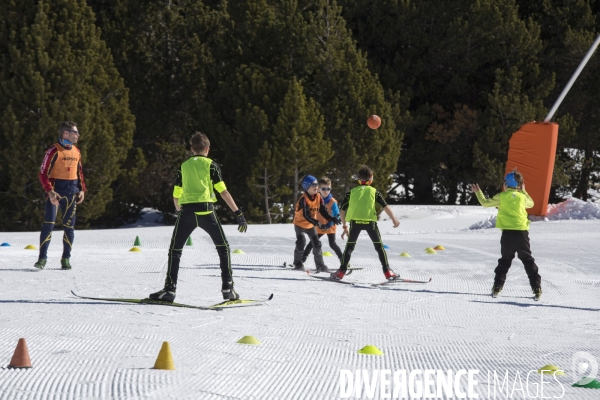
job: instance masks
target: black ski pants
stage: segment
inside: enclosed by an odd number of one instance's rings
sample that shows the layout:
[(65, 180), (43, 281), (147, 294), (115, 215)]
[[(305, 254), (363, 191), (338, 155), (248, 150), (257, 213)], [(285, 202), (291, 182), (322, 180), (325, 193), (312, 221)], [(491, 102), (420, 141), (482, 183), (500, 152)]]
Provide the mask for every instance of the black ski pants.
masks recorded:
[(206, 231), (211, 238), (216, 247), (220, 260), (221, 275), (223, 284), (230, 282), (233, 284), (229, 245), (219, 221), (214, 211), (209, 214), (199, 215), (194, 212), (199, 211), (206, 211), (205, 203), (194, 203), (182, 205), (176, 221), (168, 253), (168, 265), (167, 276), (165, 282), (165, 286), (177, 284), (179, 267), (183, 249), (188, 238), (194, 230), (198, 227)]
[(302, 265), (302, 257), (305, 249), (306, 241), (305, 235), (309, 237), (310, 243), (314, 246), (313, 252), (315, 263), (317, 267), (323, 266), (324, 264), (322, 253), (322, 248), (320, 240), (315, 227), (309, 229), (305, 229), (298, 226), (294, 225), (296, 236), (296, 240), (294, 254), (294, 266)]
[[(328, 233), (327, 235), (329, 243), (329, 247), (335, 252), (340, 262), (343, 254), (339, 246), (337, 245), (336, 240), (336, 234), (334, 233)], [(313, 249), (313, 247), (312, 242), (309, 242), (304, 250), (304, 257), (308, 257), (308, 256)], [(320, 239), (325, 234), (318, 234), (318, 238)]]
[(351, 255), (355, 248), (358, 237), (362, 231), (366, 231), (372, 241), (376, 251), (377, 251), (382, 267), (384, 273), (390, 270), (390, 269), (387, 257), (377, 224), (375, 221), (366, 222), (350, 221), (349, 228), (348, 242), (347, 243), (342, 257), (340, 269), (345, 273), (347, 270)]
[(538, 272), (538, 268), (531, 254), (529, 236), (527, 231), (507, 230), (503, 230), (501, 238), (501, 257), (498, 261), (498, 265), (495, 270), (495, 277), (494, 286), (498, 287), (502, 287), (506, 280), (506, 276), (513, 260), (516, 252), (518, 257), (523, 263), (532, 288), (538, 288), (541, 284), (541, 278)]

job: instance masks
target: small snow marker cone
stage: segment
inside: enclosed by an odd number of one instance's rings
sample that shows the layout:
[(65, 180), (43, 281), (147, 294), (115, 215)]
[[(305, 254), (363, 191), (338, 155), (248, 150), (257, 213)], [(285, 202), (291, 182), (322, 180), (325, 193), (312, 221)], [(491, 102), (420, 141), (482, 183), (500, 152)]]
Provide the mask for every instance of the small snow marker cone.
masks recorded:
[(548, 364), (536, 371), (540, 374), (547, 374), (560, 376), (564, 376), (566, 374), (565, 373), (562, 369), (555, 365), (551, 364)]
[(433, 248), (429, 247), (425, 249), (425, 252), (428, 254), (437, 254), (437, 253)]
[(402, 257), (406, 257), (410, 258), (411, 257), (409, 253), (405, 252), (404, 252), (399, 255)]
[(5, 242), (1, 244), (0, 245), (2, 247), (10, 247), (10, 244), (6, 242)]
[(175, 370), (175, 368), (169, 342), (163, 342), (161, 349), (154, 365), (153, 369), (168, 370)]
[(384, 246), (383, 244), (384, 249), (389, 249), (389, 246), (384, 244)]
[(434, 247), (434, 250), (439, 250), (437, 251), (444, 250), (446, 249), (441, 245), (436, 245), (438, 246)]
[(236, 254), (245, 254), (242, 250), (238, 249), (235, 250), (231, 253)]
[(32, 367), (25, 339), (24, 338), (20, 338), (17, 345), (10, 363), (8, 367), (11, 368), (30, 368)]
[(572, 387), (590, 388), (593, 389), (600, 389), (600, 382), (597, 380), (590, 377), (585, 377), (587, 378), (583, 378), (579, 381), (573, 384)]
[(244, 336), (244, 337), (237, 341), (237, 343), (246, 344), (256, 345), (260, 345), (261, 343), (260, 341), (253, 336)]
[(133, 247), (134, 246), (141, 246), (141, 242), (139, 238), (139, 236), (136, 236), (134, 243)]
[(30, 244), (26, 246), (25, 249), (32, 250), (37, 250), (37, 248), (33, 245)]
[(133, 247), (128, 251), (133, 252), (141, 252), (142, 250), (137, 247)]
[(189, 236), (186, 242), (186, 246), (193, 246), (193, 244), (191, 236)]
[(331, 252), (327, 251), (326, 251), (322, 253), (322, 255), (327, 257), (331, 257), (333, 256)]
[(384, 353), (374, 345), (367, 345), (358, 351), (359, 354), (378, 355), (383, 355)]

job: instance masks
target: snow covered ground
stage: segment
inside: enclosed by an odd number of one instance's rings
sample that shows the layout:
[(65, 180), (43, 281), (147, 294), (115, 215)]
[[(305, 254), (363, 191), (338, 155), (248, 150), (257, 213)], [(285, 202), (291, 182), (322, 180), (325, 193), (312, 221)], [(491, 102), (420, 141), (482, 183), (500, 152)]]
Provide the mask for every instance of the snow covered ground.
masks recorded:
[[(562, 220), (533, 222), (531, 228), (532, 249), (542, 276), (543, 297), (540, 302), (533, 301), (524, 268), (516, 258), (500, 298), (492, 299), (489, 294), (499, 251), (500, 232), (496, 229), (468, 229), (493, 215), (497, 210), (466, 206), (394, 206), (402, 226), (393, 230), (390, 220), (379, 223), (392, 268), (405, 278), (432, 279), (428, 285), (404, 284), (386, 288), (359, 287), (311, 279), (306, 274), (282, 269), (281, 264), (291, 261), (295, 241), (292, 225), (251, 225), (245, 235), (237, 232), (235, 226), (224, 226), (232, 249), (241, 249), (246, 254), (232, 254), (236, 288), (243, 298), (263, 298), (274, 292), (274, 298), (268, 305), (215, 312), (159, 306), (99, 302), (74, 298), (70, 290), (89, 296), (138, 298), (162, 288), (172, 227), (132, 227), (128, 229), (77, 231), (70, 271), (60, 271), (61, 232), (55, 232), (45, 271), (32, 269), (38, 252), (24, 249), (27, 244), (38, 246), (39, 233), (0, 233), (0, 241), (11, 245), (0, 249), (0, 367), (8, 365), (19, 338), (26, 338), (33, 366), (29, 371), (0, 368), (0, 399), (334, 399), (357, 395), (356, 388), (363, 390), (359, 398), (385, 398), (387, 391), (402, 390), (402, 376), (421, 382), (428, 369), (461, 376), (459, 370), (470, 371), (477, 382), (472, 390), (480, 399), (533, 398), (600, 399), (600, 390), (570, 387), (574, 380), (590, 374), (595, 360), (582, 359), (582, 354), (600, 361), (600, 220), (569, 220), (564, 206)], [(192, 236), (194, 245), (184, 250), (176, 301), (198, 305), (220, 303), (220, 279), (217, 254), (207, 236), (198, 229)], [(374, 250), (366, 234), (360, 237), (351, 264), (363, 268), (344, 279), (354, 282), (381, 282), (383, 276)], [(151, 369), (164, 341), (170, 342), (176, 371)], [(553, 363), (566, 372), (566, 376), (543, 376), (529, 372)], [(377, 384), (372, 394), (363, 382), (348, 388), (348, 376), (356, 377), (356, 372)], [(384, 355), (364, 355), (356, 352), (368, 344), (378, 347)], [(235, 343), (246, 334), (254, 336), (263, 343), (256, 346)], [(137, 235), (142, 240), (141, 253), (129, 252)], [(427, 255), (424, 248), (440, 245), (447, 250)], [(453, 390), (467, 391), (467, 374)], [(337, 267), (336, 258), (324, 258), (331, 269)], [(407, 251), (412, 258), (398, 256)], [(431, 398), (452, 398), (443, 394)]]

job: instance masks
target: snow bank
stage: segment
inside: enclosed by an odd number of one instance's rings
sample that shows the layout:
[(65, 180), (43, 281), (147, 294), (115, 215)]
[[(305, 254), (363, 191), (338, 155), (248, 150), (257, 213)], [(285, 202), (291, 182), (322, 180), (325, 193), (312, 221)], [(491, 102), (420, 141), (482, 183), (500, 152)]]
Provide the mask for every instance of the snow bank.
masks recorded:
[[(529, 216), (531, 222), (565, 220), (595, 220), (600, 219), (600, 204), (597, 203), (587, 202), (574, 198), (570, 198), (565, 201), (557, 204), (549, 204), (547, 210), (548, 210), (546, 216)], [(468, 229), (472, 230), (494, 228), (496, 221), (496, 215), (494, 215), (485, 220), (477, 222), (469, 227)]]

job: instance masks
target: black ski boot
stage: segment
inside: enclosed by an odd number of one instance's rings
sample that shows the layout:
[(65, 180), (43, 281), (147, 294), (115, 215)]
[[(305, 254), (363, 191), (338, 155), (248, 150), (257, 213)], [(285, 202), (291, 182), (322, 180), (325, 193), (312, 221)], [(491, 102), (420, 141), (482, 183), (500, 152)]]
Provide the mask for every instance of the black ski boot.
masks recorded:
[(60, 262), (61, 262), (61, 269), (64, 270), (68, 270), (72, 269), (72, 267), (70, 263), (70, 259), (68, 258), (62, 258)]
[(222, 287), (222, 291), (223, 299), (226, 300), (235, 300), (239, 299), (239, 294), (234, 290), (234, 286), (232, 281), (228, 281), (230, 282), (223, 282)]
[(541, 287), (534, 287), (536, 288), (532, 288), (532, 290), (534, 294), (534, 300), (538, 302), (542, 294), (542, 290)]
[(497, 298), (500, 292), (501, 292), (503, 288), (502, 286), (498, 286), (494, 285), (492, 289), (492, 296), (493, 298)]
[(305, 268), (303, 263), (298, 264), (294, 263), (293, 265), (293, 269), (296, 270), (301, 271), (305, 271)]
[(166, 285), (163, 289), (155, 293), (150, 294), (149, 297), (152, 300), (167, 302), (173, 302), (175, 298), (176, 294), (176, 286), (174, 285)]
[(323, 265), (317, 265), (316, 272), (317, 273), (323, 272), (324, 273), (331, 273), (331, 272), (325, 264), (321, 264)]
[(44, 258), (40, 258), (34, 265), (34, 267), (40, 270), (44, 269), (47, 261), (48, 260)]

